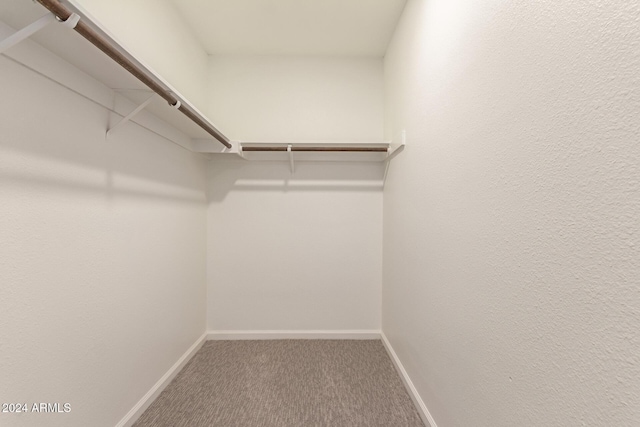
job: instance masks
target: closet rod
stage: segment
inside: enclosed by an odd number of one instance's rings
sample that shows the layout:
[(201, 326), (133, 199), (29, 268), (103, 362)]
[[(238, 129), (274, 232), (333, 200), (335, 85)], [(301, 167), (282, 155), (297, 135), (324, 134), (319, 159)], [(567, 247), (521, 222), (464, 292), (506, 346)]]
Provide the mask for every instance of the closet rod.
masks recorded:
[[(383, 152), (387, 153), (388, 149), (384, 147), (318, 147), (292, 146), (290, 151), (299, 152)], [(288, 146), (246, 146), (242, 146), (242, 152), (288, 152)]]
[[(153, 75), (133, 62), (124, 55), (107, 39), (101, 35), (81, 19), (75, 27), (75, 31), (81, 35), (108, 56), (139, 80), (151, 89), (195, 123), (228, 148), (232, 147), (230, 140), (217, 129), (210, 124), (194, 110), (187, 105), (181, 103), (179, 99), (160, 83), (157, 80)], [(61, 4), (59, 0), (36, 0), (42, 5), (55, 15), (60, 21), (65, 21), (71, 16), (73, 12), (65, 6)]]

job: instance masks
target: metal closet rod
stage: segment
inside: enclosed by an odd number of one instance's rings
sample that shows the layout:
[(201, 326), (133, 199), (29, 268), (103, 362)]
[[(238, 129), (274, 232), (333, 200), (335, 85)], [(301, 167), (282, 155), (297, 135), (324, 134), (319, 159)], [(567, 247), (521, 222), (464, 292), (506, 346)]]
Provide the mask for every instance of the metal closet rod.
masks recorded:
[[(384, 147), (328, 147), (326, 146), (322, 147), (318, 146), (314, 147), (296, 146), (291, 146), (291, 151), (302, 152), (383, 152), (387, 153), (388, 149)], [(288, 152), (288, 146), (242, 146), (242, 152)]]
[[(168, 90), (156, 81), (154, 76), (134, 63), (117, 50), (110, 41), (106, 39), (93, 29), (81, 19), (77, 24), (74, 29), (78, 33), (112, 59), (139, 80), (177, 109), (212, 136), (228, 148), (232, 147), (229, 139), (218, 130), (207, 122), (198, 114), (188, 106), (183, 104)], [(57, 0), (36, 0), (43, 6), (55, 15), (60, 20), (65, 21), (74, 13)]]

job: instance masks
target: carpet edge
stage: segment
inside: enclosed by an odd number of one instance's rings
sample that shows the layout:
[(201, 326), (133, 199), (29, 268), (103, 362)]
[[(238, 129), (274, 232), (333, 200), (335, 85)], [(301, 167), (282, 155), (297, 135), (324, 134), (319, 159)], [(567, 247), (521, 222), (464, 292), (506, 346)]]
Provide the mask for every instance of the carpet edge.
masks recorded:
[(381, 331), (380, 334), (383, 345), (392, 361), (395, 368), (401, 378), (404, 385), (422, 420), (427, 427), (438, 427), (435, 421), (414, 385), (405, 369), (383, 331)]
[(121, 420), (115, 427), (131, 427), (160, 394), (171, 382), (182, 369), (192, 358), (203, 345), (207, 337), (207, 333), (203, 333), (195, 342), (176, 362), (151, 388), (133, 407)]

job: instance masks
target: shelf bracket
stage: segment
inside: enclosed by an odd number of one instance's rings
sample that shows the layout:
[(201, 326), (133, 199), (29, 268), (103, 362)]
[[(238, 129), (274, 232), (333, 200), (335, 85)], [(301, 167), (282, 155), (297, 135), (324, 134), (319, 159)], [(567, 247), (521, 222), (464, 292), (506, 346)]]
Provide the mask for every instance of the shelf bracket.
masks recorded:
[(137, 114), (141, 111), (157, 96), (154, 92), (150, 97), (132, 111), (118, 122), (107, 130), (106, 135), (108, 137), (119, 127), (129, 121)]
[(242, 142), (240, 141), (238, 141), (237, 146), (237, 153), (242, 159), (247, 160), (247, 159), (244, 154), (243, 149)]
[(294, 168), (294, 161), (292, 149), (292, 145), (290, 143), (287, 147), (287, 151), (289, 156), (290, 165), (291, 173), (293, 174), (295, 169)]
[(383, 188), (386, 180), (391, 160), (403, 151), (406, 145), (406, 130), (402, 130), (399, 140), (400, 139), (399, 143), (395, 144), (393, 142), (389, 145), (388, 152), (387, 156), (385, 160), (385, 167), (383, 179)]
[(49, 13), (6, 38), (0, 41), (0, 53), (1, 53), (21, 42), (47, 26), (52, 23), (57, 21), (62, 23), (65, 26), (72, 29), (76, 26), (80, 18), (77, 14), (73, 13), (66, 21), (58, 21), (57, 17), (52, 13)]
[(402, 130), (399, 136), (399, 142), (394, 144), (393, 141), (389, 144), (388, 153), (386, 159), (387, 163), (403, 151), (406, 145), (406, 131)]

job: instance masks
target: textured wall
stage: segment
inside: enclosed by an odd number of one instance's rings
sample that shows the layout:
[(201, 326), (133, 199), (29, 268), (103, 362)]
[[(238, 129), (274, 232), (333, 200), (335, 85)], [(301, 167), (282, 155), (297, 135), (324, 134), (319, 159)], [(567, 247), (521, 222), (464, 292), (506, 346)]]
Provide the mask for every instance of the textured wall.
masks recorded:
[[(8, 427), (42, 426), (51, 427), (113, 427), (205, 331), (205, 239), (206, 229), (204, 163), (201, 158), (130, 122), (105, 140), (109, 114), (105, 109), (2, 55), (0, 65), (0, 193), (0, 403), (71, 403), (70, 414), (0, 414), (0, 425)], [(72, 81), (81, 81), (86, 93), (108, 93), (108, 89), (72, 68), (25, 41), (7, 54), (36, 58), (42, 72), (56, 70)]]
[(382, 256), (382, 169), (379, 163), (362, 164), (340, 163), (296, 163), (296, 173), (292, 176), (287, 162), (216, 161), (212, 163), (209, 172), (208, 249), (208, 326), (210, 330), (379, 330)]
[(640, 3), (627, 1), (520, 1), (410, 0), (385, 59), (386, 129), (389, 137), (406, 128), (409, 147), (392, 163), (384, 195), (383, 327), (439, 426), (636, 426), (640, 424), (640, 239)]

